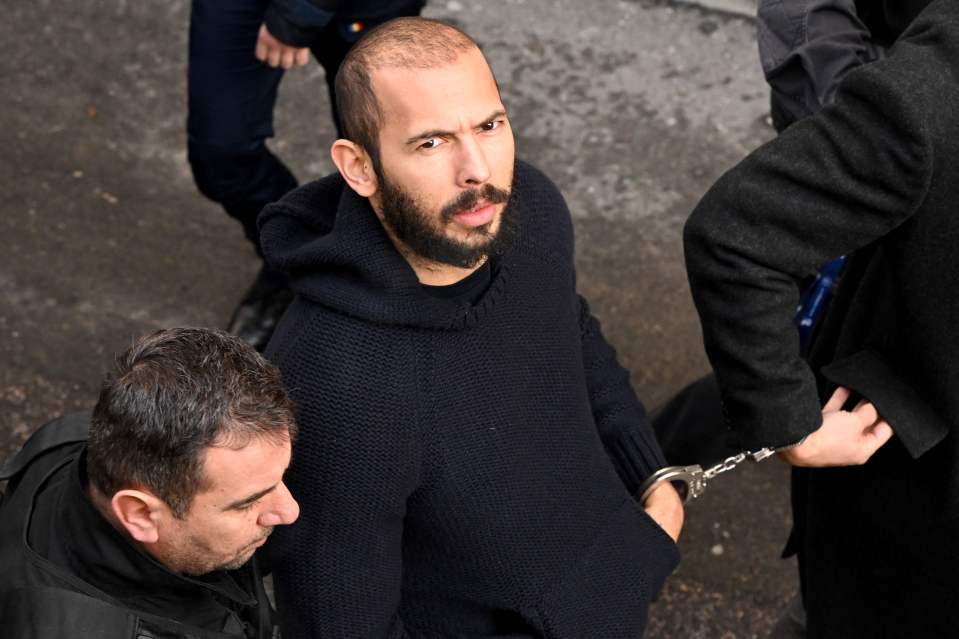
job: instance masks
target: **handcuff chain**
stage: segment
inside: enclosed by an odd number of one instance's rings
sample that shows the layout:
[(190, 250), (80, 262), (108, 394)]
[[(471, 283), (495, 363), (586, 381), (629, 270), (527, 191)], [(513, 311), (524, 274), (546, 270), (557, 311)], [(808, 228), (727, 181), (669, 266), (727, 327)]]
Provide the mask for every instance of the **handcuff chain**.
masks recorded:
[(729, 471), (735, 468), (746, 459), (747, 455), (744, 452), (727, 458), (721, 462), (703, 471), (703, 475), (706, 480), (710, 480), (718, 475)]
[(718, 475), (732, 470), (747, 459), (758, 462), (774, 454), (776, 450), (769, 448), (765, 448), (750, 452), (743, 452), (727, 458), (721, 462), (705, 470), (698, 465), (684, 466), (668, 466), (660, 469), (649, 476), (640, 486), (637, 492), (641, 503), (645, 501), (660, 482), (673, 482), (680, 490), (680, 495), (684, 502), (701, 495), (706, 487), (706, 483)]
[(771, 448), (763, 448), (756, 451), (742, 452), (736, 455), (728, 457), (721, 462), (703, 471), (703, 476), (706, 480), (710, 480), (718, 475), (729, 471), (735, 468), (747, 459), (757, 462), (767, 458), (775, 453), (775, 450)]

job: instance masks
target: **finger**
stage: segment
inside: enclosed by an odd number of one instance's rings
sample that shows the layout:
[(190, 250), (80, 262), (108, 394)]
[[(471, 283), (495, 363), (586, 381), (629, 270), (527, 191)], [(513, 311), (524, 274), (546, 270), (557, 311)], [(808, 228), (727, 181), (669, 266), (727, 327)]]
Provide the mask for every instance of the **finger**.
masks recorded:
[(266, 45), (262, 41), (258, 41), (255, 48), (255, 57), (259, 60), (263, 62), (267, 62), (267, 49)]
[(879, 447), (889, 441), (894, 434), (894, 431), (889, 423), (884, 420), (880, 420), (876, 424), (870, 431), (872, 437), (876, 440), (880, 442)]
[(296, 51), (295, 61), (298, 66), (305, 66), (309, 61), (309, 48), (301, 48)]
[(834, 392), (826, 404), (823, 408), (823, 412), (834, 412), (840, 410), (841, 408), (848, 398), (850, 394), (850, 389), (840, 386)]
[(287, 48), (282, 52), (281, 59), (281, 65), (284, 69), (288, 70), (292, 68), (295, 62), (295, 54), (294, 50)]
[(271, 47), (268, 53), (268, 62), (269, 66), (276, 68), (280, 65), (281, 59), (281, 53), (280, 49), (276, 47)]
[(869, 426), (875, 423), (879, 418), (878, 411), (872, 403), (865, 401), (861, 401), (854, 409), (852, 412), (857, 415), (864, 426)]
[(872, 428), (867, 433), (867, 439), (870, 457), (880, 448), (890, 440), (894, 433), (893, 429), (885, 420), (881, 420)]

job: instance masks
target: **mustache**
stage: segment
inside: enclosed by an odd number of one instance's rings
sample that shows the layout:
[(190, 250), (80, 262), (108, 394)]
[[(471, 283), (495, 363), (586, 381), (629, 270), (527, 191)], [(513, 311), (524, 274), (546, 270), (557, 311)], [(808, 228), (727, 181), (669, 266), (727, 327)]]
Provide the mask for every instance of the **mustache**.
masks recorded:
[(484, 186), (476, 189), (472, 189), (465, 191), (452, 201), (443, 207), (440, 212), (441, 218), (444, 222), (450, 222), (456, 213), (474, 208), (480, 201), (484, 200), (492, 204), (506, 203), (510, 196), (510, 192), (496, 187), (491, 184), (485, 184)]

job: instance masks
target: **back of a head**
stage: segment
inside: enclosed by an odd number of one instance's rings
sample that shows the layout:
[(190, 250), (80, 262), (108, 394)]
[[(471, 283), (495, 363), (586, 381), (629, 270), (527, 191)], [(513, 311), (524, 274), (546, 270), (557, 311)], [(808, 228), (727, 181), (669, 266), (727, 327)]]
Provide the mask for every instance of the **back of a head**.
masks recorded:
[(335, 82), (336, 98), (345, 136), (365, 149), (376, 165), (378, 161), (377, 133), (382, 125), (383, 115), (373, 88), (372, 76), (375, 71), (385, 68), (430, 69), (452, 64), (462, 53), (480, 47), (469, 36), (459, 29), (441, 21), (419, 17), (403, 17), (388, 21), (367, 33), (349, 52), (340, 66)]
[(245, 342), (220, 330), (196, 328), (173, 328), (140, 338), (116, 360), (114, 371), (106, 378), (93, 414), (88, 443), (87, 476), (100, 493), (109, 496), (126, 487), (146, 488), (165, 501), (179, 518), (185, 514), (195, 493), (203, 487), (203, 451), (212, 445), (241, 448), (258, 437), (281, 439), (296, 436), (292, 405), (281, 382), (280, 372)]

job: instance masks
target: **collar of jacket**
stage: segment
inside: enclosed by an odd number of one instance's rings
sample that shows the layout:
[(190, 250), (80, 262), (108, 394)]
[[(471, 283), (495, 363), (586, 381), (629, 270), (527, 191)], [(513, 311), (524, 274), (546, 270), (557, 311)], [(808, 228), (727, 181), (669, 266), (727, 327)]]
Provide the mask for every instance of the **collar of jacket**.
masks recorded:
[[(40, 554), (62, 558), (70, 572), (92, 586), (118, 600), (133, 604), (142, 604), (147, 612), (157, 611), (169, 615), (172, 610), (178, 610), (181, 602), (186, 609), (197, 602), (198, 596), (206, 591), (220, 599), (244, 606), (257, 605), (256, 597), (240, 587), (228, 571), (218, 571), (199, 577), (191, 577), (173, 572), (138, 549), (106, 520), (93, 505), (85, 492), (85, 449), (62, 470), (67, 474), (63, 482), (48, 488), (59, 494), (50, 495), (52, 532), (48, 537), (48, 549)], [(34, 539), (45, 531), (28, 531), (28, 539)], [(31, 516), (31, 526), (36, 518)]]

